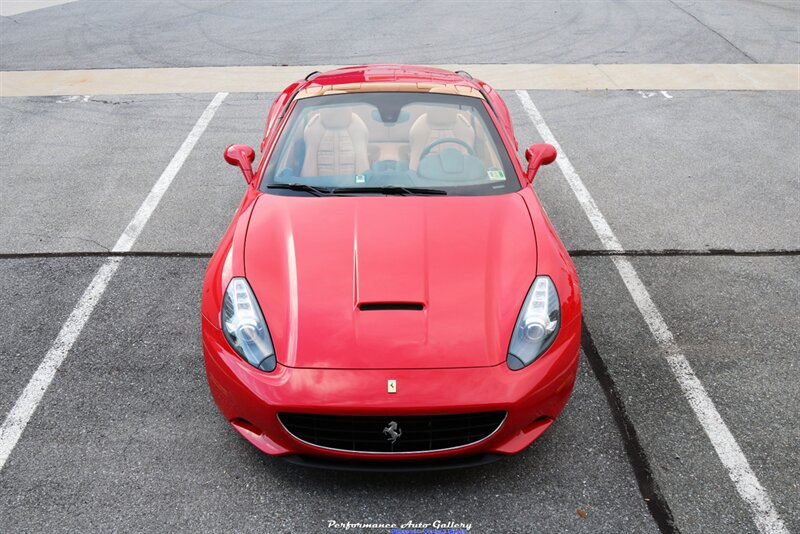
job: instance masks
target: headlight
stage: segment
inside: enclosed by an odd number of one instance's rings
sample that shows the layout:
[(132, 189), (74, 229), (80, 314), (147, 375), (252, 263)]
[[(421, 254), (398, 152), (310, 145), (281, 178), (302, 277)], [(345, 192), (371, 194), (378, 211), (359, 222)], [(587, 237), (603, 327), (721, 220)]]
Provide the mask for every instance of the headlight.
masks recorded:
[(523, 304), (514, 329), (509, 347), (507, 358), (508, 367), (512, 370), (518, 370), (524, 368), (538, 358), (553, 342), (557, 334), (560, 323), (560, 301), (555, 286), (549, 276), (538, 276), (534, 281)]
[(232, 279), (227, 288), (222, 307), (222, 328), (225, 336), (231, 346), (239, 355), (256, 368), (269, 372), (274, 370), (276, 366), (276, 358), (274, 348), (268, 328), (256, 299), (248, 283), (245, 278), (238, 277)]

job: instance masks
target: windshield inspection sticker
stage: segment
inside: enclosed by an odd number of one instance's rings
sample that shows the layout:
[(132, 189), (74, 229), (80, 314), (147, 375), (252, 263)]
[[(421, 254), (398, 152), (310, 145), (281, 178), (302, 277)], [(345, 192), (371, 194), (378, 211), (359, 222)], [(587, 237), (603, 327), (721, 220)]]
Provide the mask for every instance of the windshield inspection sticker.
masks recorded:
[(362, 184), (366, 182), (366, 176), (363, 174), (359, 174), (355, 175), (355, 183), (360, 184)]
[(503, 181), (505, 180), (505, 176), (503, 171), (501, 170), (489, 170), (487, 171), (488, 179), (491, 181)]

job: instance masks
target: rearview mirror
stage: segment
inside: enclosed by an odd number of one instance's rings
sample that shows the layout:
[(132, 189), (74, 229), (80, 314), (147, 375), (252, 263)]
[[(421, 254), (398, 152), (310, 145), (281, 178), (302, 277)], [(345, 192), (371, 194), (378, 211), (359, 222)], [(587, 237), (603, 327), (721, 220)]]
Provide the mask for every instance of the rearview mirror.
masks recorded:
[(248, 184), (252, 182), (254, 177), (252, 169), (252, 165), (255, 158), (255, 154), (254, 149), (249, 146), (240, 144), (231, 144), (224, 150), (224, 158), (230, 165), (239, 166)]
[(528, 166), (526, 178), (529, 184), (532, 182), (540, 166), (549, 164), (556, 160), (557, 154), (555, 148), (549, 144), (542, 143), (532, 145), (526, 149), (525, 155), (528, 162)]

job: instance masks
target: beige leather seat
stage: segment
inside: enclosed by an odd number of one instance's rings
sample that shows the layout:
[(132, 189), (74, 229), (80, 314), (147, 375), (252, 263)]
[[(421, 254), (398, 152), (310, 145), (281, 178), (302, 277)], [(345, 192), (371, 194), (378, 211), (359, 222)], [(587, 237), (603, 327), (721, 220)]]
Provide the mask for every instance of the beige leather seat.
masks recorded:
[(301, 176), (327, 176), (360, 174), (369, 170), (368, 149), (368, 130), (363, 120), (347, 108), (335, 108), (321, 111), (310, 120), (304, 131), (305, 153)]
[[(435, 108), (421, 115), (414, 123), (409, 132), (410, 156), (409, 165), (411, 169), (417, 169), (422, 151), (435, 140), (448, 137), (459, 139), (474, 147), (475, 137), (475, 132), (467, 117), (463, 114), (454, 109), (442, 108)], [(446, 148), (454, 148), (466, 153), (464, 148), (454, 143), (444, 143), (433, 148), (430, 153), (435, 154)]]

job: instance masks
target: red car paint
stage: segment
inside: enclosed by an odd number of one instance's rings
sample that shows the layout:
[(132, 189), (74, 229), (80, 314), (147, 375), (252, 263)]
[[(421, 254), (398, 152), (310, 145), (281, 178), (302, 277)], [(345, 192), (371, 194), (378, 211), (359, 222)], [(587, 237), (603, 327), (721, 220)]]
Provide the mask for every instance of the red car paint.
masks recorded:
[[(269, 112), (262, 147), (264, 154), (234, 219), (208, 265), (202, 296), (202, 337), (209, 387), (224, 417), (249, 441), (267, 454), (320, 456), (347, 459), (423, 459), (483, 453), (515, 453), (525, 448), (548, 428), (567, 402), (575, 381), (580, 343), (581, 305), (576, 270), (538, 201), (515, 154), (517, 146), (507, 108), (496, 91), (471, 77), (427, 67), (379, 64), (335, 70), (292, 84), (278, 97)], [(483, 92), (492, 119), (513, 162), (522, 189), (515, 193), (493, 196), (367, 196), (345, 197), (284, 196), (261, 193), (258, 188), (272, 149), (290, 112), (295, 93), (310, 86), (395, 82), (429, 82), (473, 87)], [(483, 441), (453, 450), (379, 455), (327, 449), (302, 442), (287, 432), (276, 417), (277, 412), (360, 415), (398, 415), (480, 412), (504, 409), (508, 415), (498, 430)], [(235, 276), (247, 277), (270, 330), (279, 365), (273, 372), (263, 372), (243, 360), (231, 347), (222, 332), (220, 314), (227, 284)], [(509, 341), (526, 294), (536, 275), (549, 275), (561, 300), (561, 325), (555, 340), (542, 356), (521, 370), (513, 371), (505, 364)], [(386, 301), (421, 304), (421, 311), (390, 310), (363, 313), (359, 305)], [(397, 393), (387, 394), (387, 380), (396, 380)]]

